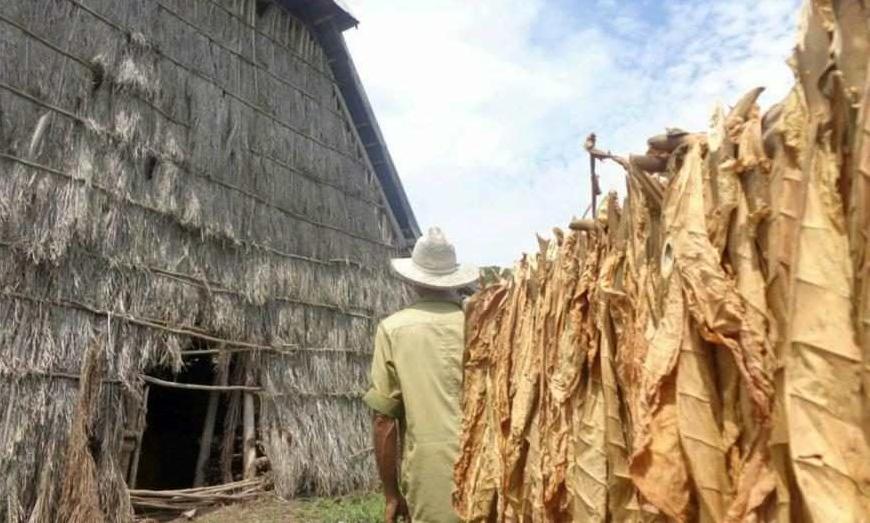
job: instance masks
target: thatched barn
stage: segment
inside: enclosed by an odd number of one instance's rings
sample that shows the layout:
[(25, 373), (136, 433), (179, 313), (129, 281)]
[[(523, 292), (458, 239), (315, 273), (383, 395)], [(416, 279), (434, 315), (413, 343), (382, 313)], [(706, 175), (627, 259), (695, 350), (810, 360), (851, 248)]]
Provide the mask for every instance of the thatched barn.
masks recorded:
[(133, 516), (127, 485), (150, 489), (179, 488), (236, 481), (265, 470), (279, 494), (347, 492), (370, 484), (374, 477), (366, 411), (359, 398), (365, 382), (376, 321), (405, 302), (407, 289), (388, 272), (387, 260), (406, 248), (420, 233), (341, 34), (358, 22), (338, 3), (323, 0), (8, 0), (0, 2), (0, 326), (0, 521), (125, 521)]

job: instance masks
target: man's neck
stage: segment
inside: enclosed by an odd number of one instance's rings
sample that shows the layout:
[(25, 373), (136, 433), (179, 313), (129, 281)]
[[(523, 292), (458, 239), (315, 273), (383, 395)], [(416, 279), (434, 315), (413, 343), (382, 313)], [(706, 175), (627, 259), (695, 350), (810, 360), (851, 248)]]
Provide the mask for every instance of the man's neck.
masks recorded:
[(419, 301), (437, 301), (460, 302), (461, 299), (457, 292), (453, 290), (441, 290), (418, 287), (416, 290)]

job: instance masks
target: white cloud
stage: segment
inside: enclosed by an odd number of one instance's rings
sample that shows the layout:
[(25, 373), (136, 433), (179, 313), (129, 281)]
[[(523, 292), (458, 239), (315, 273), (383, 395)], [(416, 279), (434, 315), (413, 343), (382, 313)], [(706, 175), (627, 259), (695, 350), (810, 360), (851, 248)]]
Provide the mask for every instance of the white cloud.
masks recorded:
[[(680, 1), (663, 4), (644, 0), (584, 2), (583, 9), (569, 0), (415, 0), (409, 3), (384, 0), (348, 0), (349, 5), (362, 24), (345, 35), (421, 227), (439, 224), (456, 243), (461, 257), (480, 264), (510, 264), (522, 251), (535, 248), (534, 233), (546, 233), (584, 211), (589, 202), (588, 161), (580, 145), (587, 132), (596, 131), (603, 146), (619, 152), (644, 151), (646, 138), (669, 125), (695, 129), (705, 126), (714, 101), (733, 102), (742, 92), (756, 85), (769, 86), (762, 103), (771, 103), (785, 94), (792, 77), (784, 62), (790, 51), (796, 26), (797, 0), (736, 0), (729, 2)], [(610, 165), (600, 170), (605, 190), (622, 188), (622, 173)]]

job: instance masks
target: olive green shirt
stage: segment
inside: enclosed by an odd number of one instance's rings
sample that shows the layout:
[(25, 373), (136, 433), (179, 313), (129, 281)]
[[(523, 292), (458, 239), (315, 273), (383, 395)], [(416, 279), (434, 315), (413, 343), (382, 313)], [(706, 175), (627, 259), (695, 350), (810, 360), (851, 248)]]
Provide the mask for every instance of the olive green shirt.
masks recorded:
[(383, 320), (377, 330), (371, 373), (371, 388), (364, 397), (365, 402), (375, 411), (401, 420), (404, 428), (404, 443), (400, 486), (405, 496), (414, 523), (443, 523), (459, 521), (452, 508), (453, 466), (458, 453), (460, 421), (460, 399), (464, 342), (464, 313), (458, 304), (445, 301), (422, 301)]

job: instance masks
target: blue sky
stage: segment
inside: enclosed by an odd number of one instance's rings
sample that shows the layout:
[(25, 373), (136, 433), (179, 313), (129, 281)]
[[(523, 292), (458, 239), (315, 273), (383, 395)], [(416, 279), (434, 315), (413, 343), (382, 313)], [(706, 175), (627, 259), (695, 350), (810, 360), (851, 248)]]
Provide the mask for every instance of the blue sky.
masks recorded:
[[(589, 204), (588, 159), (581, 145), (588, 132), (597, 132), (600, 145), (617, 153), (644, 152), (646, 138), (668, 127), (704, 130), (715, 103), (730, 104), (752, 86), (768, 87), (760, 102), (765, 107), (784, 97), (793, 80), (787, 64), (798, 22), (799, 0), (660, 1), (576, 0), (346, 0), (361, 23), (345, 35), (421, 227), (440, 225), (455, 244), (461, 258), (472, 263), (510, 265), (523, 252), (536, 248), (535, 234), (549, 236), (553, 227), (565, 227), (572, 215), (580, 215)], [(624, 176), (617, 167), (600, 168), (603, 190), (624, 190)]]

